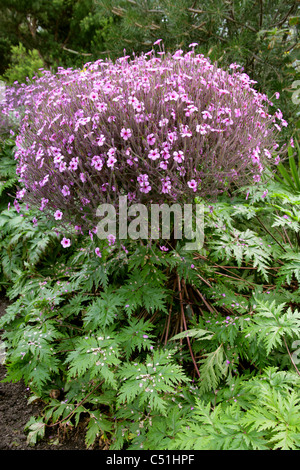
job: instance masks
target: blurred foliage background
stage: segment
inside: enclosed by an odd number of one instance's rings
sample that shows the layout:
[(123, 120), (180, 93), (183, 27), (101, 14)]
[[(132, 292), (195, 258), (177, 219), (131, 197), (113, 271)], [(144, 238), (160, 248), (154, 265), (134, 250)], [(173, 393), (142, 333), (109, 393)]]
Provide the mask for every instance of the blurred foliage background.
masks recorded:
[(251, 78), (257, 81), (255, 87), (272, 98), (276, 92), (281, 94), (276, 103), (289, 123), (287, 133), (299, 135), (300, 123), (299, 105), (300, 101), (300, 56), (299, 52), (300, 10), (300, 0), (159, 0), (0, 0), (0, 78), (9, 84), (28, 81), (43, 68), (55, 71), (59, 66), (70, 67), (83, 67), (85, 63), (101, 58), (114, 59), (124, 54), (131, 55), (149, 51), (157, 39), (162, 39), (166, 51), (172, 52), (180, 48), (187, 52), (191, 43), (197, 43), (196, 52), (208, 56), (222, 68), (233, 62), (240, 64)]

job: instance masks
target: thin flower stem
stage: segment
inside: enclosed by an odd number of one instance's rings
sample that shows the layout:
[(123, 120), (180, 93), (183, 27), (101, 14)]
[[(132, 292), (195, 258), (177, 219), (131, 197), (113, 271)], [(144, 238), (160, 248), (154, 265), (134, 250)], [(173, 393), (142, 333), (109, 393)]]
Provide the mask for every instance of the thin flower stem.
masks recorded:
[(104, 380), (103, 380), (92, 389), (91, 392), (88, 393), (79, 404), (77, 404), (75, 408), (63, 419), (62, 420), (55, 423), (51, 424), (50, 425), (46, 424), (47, 427), (53, 427), (58, 425), (70, 418), (75, 412), (77, 408), (83, 404), (95, 390), (101, 386), (104, 382)]
[(274, 236), (267, 228), (264, 224), (257, 215), (256, 218), (260, 224), (264, 229), (273, 239), (285, 252), (287, 251), (284, 247)]

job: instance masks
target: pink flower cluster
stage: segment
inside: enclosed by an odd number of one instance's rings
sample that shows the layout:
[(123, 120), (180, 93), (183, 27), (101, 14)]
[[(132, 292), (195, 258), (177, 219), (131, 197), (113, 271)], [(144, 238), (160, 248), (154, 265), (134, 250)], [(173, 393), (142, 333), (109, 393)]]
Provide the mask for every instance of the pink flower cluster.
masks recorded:
[(286, 124), (279, 109), (275, 114), (269, 114), (270, 103), (267, 96), (256, 91), (253, 87), (254, 82), (236, 66), (226, 71), (217, 67), (201, 54), (177, 52), (173, 55), (160, 53), (159, 57), (152, 51), (131, 61), (128, 55), (114, 62), (101, 60), (86, 64), (84, 70), (60, 69), (56, 75), (46, 72), (33, 83), (22, 88), (25, 110), (17, 143), (18, 176), (26, 191), (22, 195), (24, 201), (50, 213), (58, 220), (67, 221), (81, 227), (96, 223), (95, 211), (102, 202), (116, 203), (120, 194), (127, 195), (130, 202), (191, 202), (197, 194), (210, 198), (225, 190), (230, 190), (248, 182), (259, 182), (266, 166), (275, 162), (276, 135)]

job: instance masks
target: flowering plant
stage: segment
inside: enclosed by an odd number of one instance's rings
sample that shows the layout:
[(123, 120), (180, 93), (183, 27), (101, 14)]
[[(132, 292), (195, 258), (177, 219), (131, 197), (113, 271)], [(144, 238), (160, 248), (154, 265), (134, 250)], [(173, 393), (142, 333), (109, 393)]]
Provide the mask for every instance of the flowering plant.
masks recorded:
[(127, 55), (114, 62), (101, 60), (86, 64), (84, 70), (59, 69), (56, 75), (45, 72), (31, 84), (23, 88), (25, 111), (17, 144), (18, 174), (24, 189), (19, 192), (19, 198), (56, 218), (61, 223), (76, 225), (81, 230), (95, 225), (95, 215), (98, 205), (104, 202), (115, 204), (120, 195), (126, 195), (129, 202), (155, 203), (172, 202), (184, 203), (193, 200), (196, 195), (213, 197), (225, 191), (231, 191), (242, 184), (261, 181), (267, 163), (278, 163), (279, 157), (274, 157), (277, 133), (287, 124), (279, 109), (274, 115), (268, 114), (269, 98), (253, 89), (253, 81), (233, 63), (227, 72), (219, 68), (201, 54), (195, 54), (193, 43), (190, 52), (185, 54), (180, 49), (174, 55), (153, 51), (132, 60)]

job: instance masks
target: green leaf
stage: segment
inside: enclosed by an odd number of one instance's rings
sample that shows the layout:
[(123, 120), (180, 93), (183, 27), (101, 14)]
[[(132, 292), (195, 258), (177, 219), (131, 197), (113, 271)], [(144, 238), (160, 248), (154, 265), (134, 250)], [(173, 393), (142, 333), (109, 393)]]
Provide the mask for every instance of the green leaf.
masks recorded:
[(86, 330), (104, 329), (108, 326), (114, 323), (118, 318), (120, 314), (121, 307), (124, 303), (124, 297), (117, 292), (116, 293), (112, 287), (106, 291), (101, 293), (99, 297), (87, 308), (84, 317), (84, 325)]
[(275, 301), (269, 302), (257, 300), (257, 311), (254, 317), (252, 317), (252, 322), (246, 330), (249, 335), (256, 335), (258, 342), (262, 342), (266, 348), (266, 353), (269, 354), (272, 350), (281, 346), (285, 337), (300, 338), (300, 313), (297, 309), (293, 311), (290, 307), (285, 311), (285, 303), (277, 305)]
[(201, 394), (207, 391), (216, 390), (218, 385), (220, 381), (226, 374), (228, 370), (228, 366), (225, 360), (225, 357), (223, 345), (221, 344), (217, 349), (209, 353), (204, 354), (205, 358), (200, 360), (201, 366), (199, 367), (200, 377), (200, 383), (199, 390)]
[[(292, 175), (294, 179), (297, 189), (300, 190), (300, 181), (298, 172), (296, 166), (295, 160), (293, 156), (290, 156), (289, 158), (289, 162)], [(289, 148), (291, 148), (290, 146)]]
[(175, 390), (176, 385), (187, 382), (188, 380), (181, 367), (172, 361), (172, 351), (166, 351), (156, 350), (152, 356), (148, 355), (144, 363), (124, 363), (122, 368), (118, 373), (121, 385), (119, 390), (118, 403), (133, 402), (138, 396), (140, 405), (149, 405), (151, 409), (156, 410), (164, 415), (167, 413), (167, 404), (164, 398), (165, 395), (171, 393)]
[(279, 163), (277, 167), (281, 174), (288, 184), (291, 189), (295, 191), (296, 189), (295, 183), (294, 183), (289, 174), (285, 168), (282, 163)]
[(128, 320), (129, 325), (124, 327), (119, 331), (118, 338), (122, 349), (125, 353), (126, 360), (128, 360), (130, 356), (136, 349), (139, 353), (144, 350), (149, 350), (153, 347), (154, 341), (155, 336), (151, 334), (153, 326), (150, 321), (146, 321), (142, 318), (140, 320), (134, 317)]

